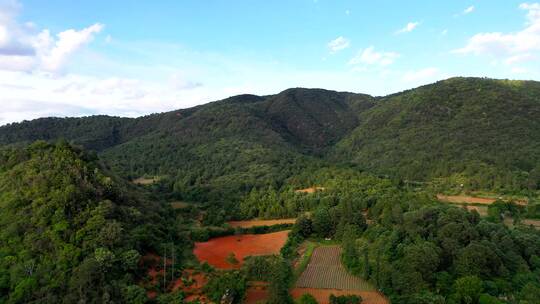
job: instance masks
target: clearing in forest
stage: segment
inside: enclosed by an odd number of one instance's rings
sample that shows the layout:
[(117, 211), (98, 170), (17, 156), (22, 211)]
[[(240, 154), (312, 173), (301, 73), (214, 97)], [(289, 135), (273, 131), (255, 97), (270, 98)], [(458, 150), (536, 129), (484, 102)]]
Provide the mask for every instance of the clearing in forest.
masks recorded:
[(310, 187), (308, 188), (295, 190), (296, 193), (314, 193), (318, 191), (323, 191), (326, 189), (323, 187), (313, 186), (315, 187)]
[[(200, 262), (206, 262), (212, 266), (219, 269), (236, 269), (240, 268), (245, 257), (250, 256), (272, 255), (279, 254), (280, 250), (287, 241), (289, 230), (265, 234), (252, 234), (236, 235), (214, 238), (206, 242), (199, 242), (195, 243), (194, 253)], [(232, 253), (237, 263), (231, 263), (230, 257)]]
[(155, 183), (159, 181), (160, 179), (160, 177), (145, 178), (146, 177), (140, 177), (136, 179), (131, 182), (138, 185), (150, 185)]
[(259, 226), (269, 226), (283, 224), (293, 224), (296, 222), (296, 218), (288, 218), (290, 219), (286, 219), (264, 220), (257, 220), (235, 221), (229, 221), (228, 224), (233, 227), (248, 228)]
[[(498, 199), (494, 198), (476, 197), (461, 195), (457, 195), (453, 196), (449, 195), (437, 194), (437, 199), (442, 202), (452, 203), (457, 204), (476, 204), (489, 205), (494, 203)], [(528, 205), (526, 200), (513, 200), (515, 204), (524, 206)]]
[(387, 299), (381, 294), (370, 284), (366, 281), (358, 277), (349, 274), (341, 263), (341, 255), (342, 249), (338, 246), (321, 246), (314, 249), (311, 259), (305, 270), (300, 276), (296, 283), (296, 287), (292, 291), (293, 297), (297, 298), (305, 293), (309, 293), (316, 297), (319, 303), (328, 303), (328, 299), (331, 294), (338, 295), (359, 295), (365, 300), (361, 303), (369, 304), (388, 303)]
[(173, 201), (175, 202), (171, 202), (170, 204), (173, 209), (181, 209), (186, 208), (190, 206), (190, 204), (182, 201)]

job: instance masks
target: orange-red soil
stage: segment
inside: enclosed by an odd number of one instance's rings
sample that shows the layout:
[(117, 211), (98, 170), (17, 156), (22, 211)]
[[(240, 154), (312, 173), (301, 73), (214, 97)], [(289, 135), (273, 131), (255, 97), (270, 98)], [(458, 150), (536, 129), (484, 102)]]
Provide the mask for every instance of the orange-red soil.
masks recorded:
[[(280, 250), (286, 242), (289, 231), (274, 232), (276, 233), (260, 234), (256, 235), (252, 234), (227, 236), (212, 239), (206, 242), (199, 242), (195, 243), (194, 253), (200, 262), (206, 262), (215, 267), (221, 269), (231, 269), (240, 268), (245, 257), (250, 256), (278, 254)], [(234, 253), (235, 257), (239, 263), (235, 265), (231, 264), (226, 261), (227, 257), (230, 253)]]
[(374, 291), (363, 291), (351, 290), (329, 289), (300, 288), (295, 288), (290, 292), (295, 299), (300, 297), (304, 294), (309, 293), (315, 297), (319, 304), (329, 304), (329, 298), (332, 293), (336, 296), (345, 295), (357, 295), (361, 296), (363, 300), (361, 304), (389, 304), (390, 302), (383, 295), (378, 292)]
[(248, 287), (244, 300), (243, 304), (250, 304), (263, 303), (267, 300), (268, 300), (269, 295), (268, 288), (268, 284), (267, 282), (257, 281), (253, 281), (249, 283), (250, 287)]
[(296, 220), (295, 218), (288, 218), (290, 219), (286, 219), (264, 220), (258, 220), (236, 221), (232, 221), (228, 222), (229, 225), (233, 227), (248, 228), (258, 226), (269, 226), (281, 224), (293, 224), (297, 221)]

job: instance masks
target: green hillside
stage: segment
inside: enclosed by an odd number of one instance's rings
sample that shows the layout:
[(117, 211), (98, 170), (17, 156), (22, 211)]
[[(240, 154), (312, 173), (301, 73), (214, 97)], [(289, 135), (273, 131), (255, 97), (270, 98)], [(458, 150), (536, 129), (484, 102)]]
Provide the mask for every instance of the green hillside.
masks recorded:
[(409, 181), (431, 181), (435, 179), (454, 185), (463, 183), (466, 189), (475, 190), (481, 189), (525, 194), (540, 187), (540, 83), (472, 78), (454, 78), (385, 97), (372, 97), (365, 95), (316, 89), (290, 89), (276, 95), (266, 96), (242, 95), (188, 109), (152, 115), (134, 119), (100, 116), (81, 118), (47, 118), (0, 127), (0, 144), (11, 144), (39, 139), (52, 140), (61, 138), (99, 152), (115, 172), (130, 179), (146, 175), (166, 177), (167, 187), (180, 198), (203, 200), (229, 193), (237, 194), (255, 187), (280, 186), (285, 179), (311, 166), (322, 164), (352, 164), (366, 171)]
[(361, 124), (335, 147), (332, 159), (341, 160), (347, 159), (372, 172), (395, 175), (405, 179), (420, 181), (460, 174), (470, 178), (467, 186), (472, 189), (537, 189), (540, 185), (540, 83), (469, 78), (454, 78), (379, 99), (376, 106), (361, 114)]
[(142, 278), (138, 265), (140, 256), (149, 251), (159, 251), (162, 242), (175, 240), (174, 224), (160, 205), (144, 200), (144, 196), (137, 192), (102, 168), (94, 156), (61, 143), (54, 145), (38, 142), (24, 149), (9, 149), (0, 151), (0, 303), (104, 303), (117, 302), (130, 303), (128, 299), (139, 294), (145, 297), (144, 290), (135, 285)]

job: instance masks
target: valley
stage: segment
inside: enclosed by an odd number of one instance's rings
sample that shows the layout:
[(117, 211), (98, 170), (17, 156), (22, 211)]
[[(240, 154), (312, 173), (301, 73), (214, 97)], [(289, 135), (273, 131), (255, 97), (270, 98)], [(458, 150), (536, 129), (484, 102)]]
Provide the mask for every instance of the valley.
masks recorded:
[(197, 107), (135, 118), (96, 116), (77, 118), (44, 118), (0, 127), (0, 303), (50, 303), (82, 301), (97, 303), (105, 298), (120, 303), (259, 303), (278, 304), (345, 303), (386, 304), (523, 303), (540, 297), (540, 228), (540, 83), (474, 78), (454, 78), (384, 97), (316, 89), (291, 89), (269, 96), (239, 95)]

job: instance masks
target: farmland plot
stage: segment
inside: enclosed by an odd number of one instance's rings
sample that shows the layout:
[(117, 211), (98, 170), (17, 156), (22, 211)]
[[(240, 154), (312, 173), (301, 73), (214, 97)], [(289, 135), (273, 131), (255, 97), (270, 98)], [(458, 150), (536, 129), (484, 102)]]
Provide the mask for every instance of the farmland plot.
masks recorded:
[[(245, 257), (250, 256), (271, 255), (278, 254), (285, 243), (286, 243), (289, 231), (280, 231), (280, 232), (261, 234), (254, 234), (236, 235), (214, 238), (206, 242), (195, 242), (194, 253), (200, 262), (206, 262), (216, 268), (221, 269), (237, 269), (241, 267)], [(230, 263), (227, 257), (233, 254), (238, 263)]]
[(298, 280), (296, 286), (303, 288), (347, 289), (350, 290), (375, 290), (370, 284), (358, 277), (352, 275), (348, 273), (342, 264), (340, 259), (341, 255), (341, 247), (335, 246), (329, 247), (319, 247), (314, 250), (312, 257), (307, 267)]

